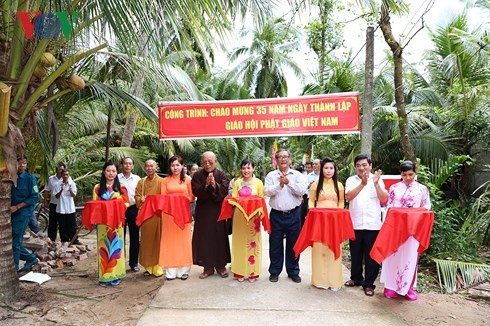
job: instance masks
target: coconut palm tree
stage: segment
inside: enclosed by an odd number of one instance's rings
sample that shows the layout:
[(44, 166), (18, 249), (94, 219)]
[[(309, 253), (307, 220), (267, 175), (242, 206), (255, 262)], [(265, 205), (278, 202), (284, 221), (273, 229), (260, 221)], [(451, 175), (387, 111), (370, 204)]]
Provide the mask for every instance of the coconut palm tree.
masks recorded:
[[(10, 203), (11, 180), (16, 181), (16, 154), (24, 152), (24, 139), (34, 139), (37, 133), (36, 112), (45, 108), (50, 103), (71, 92), (78, 92), (86, 86), (85, 80), (73, 73), (83, 59), (92, 58), (108, 46), (108, 40), (118, 40), (126, 50), (124, 52), (132, 57), (141, 54), (139, 31), (146, 35), (148, 45), (158, 53), (177, 35), (182, 44), (190, 44), (190, 39), (197, 40), (200, 47), (205, 48), (214, 40), (213, 32), (223, 36), (230, 26), (229, 13), (237, 13), (248, 6), (270, 10), (269, 1), (237, 1), (203, 0), (198, 2), (174, 0), (166, 1), (149, 0), (127, 1), (110, 0), (106, 1), (33, 1), (22, 0), (12, 2), (2, 1), (2, 23), (0, 33), (0, 50), (3, 54), (0, 60), (0, 84), (1, 104), (0, 142), (2, 146), (0, 153), (0, 188), (2, 195), (0, 202), (0, 233), (2, 247), (0, 251), (0, 292), (6, 302), (18, 299), (19, 288), (14, 266), (8, 249), (11, 245), (8, 208)], [(177, 33), (181, 20), (189, 20), (192, 24), (187, 34)], [(115, 91), (100, 84), (92, 83), (89, 92)], [(126, 99), (135, 106), (143, 102), (131, 96)]]
[(278, 18), (268, 22), (262, 27), (260, 26), (252, 30), (244, 29), (242, 33), (242, 38), (249, 34), (253, 34), (253, 39), (250, 46), (241, 46), (232, 51), (229, 57), (230, 61), (239, 61), (231, 71), (231, 76), (237, 80), (243, 82), (243, 85), (248, 88), (255, 98), (270, 98), (287, 96), (287, 81), (285, 75), (284, 69), (291, 69), (294, 74), (298, 77), (302, 77), (302, 72), (298, 65), (290, 58), (290, 53), (298, 47), (298, 33), (296, 29), (282, 18)]
[(488, 49), (488, 35), (490, 31), (480, 26), (471, 31), (468, 25), (468, 18), (466, 13), (462, 13), (446, 26), (442, 26), (431, 32), (431, 37), (435, 46), (434, 50), (428, 53), (428, 67), (430, 82), (433, 90), (439, 94), (444, 99), (442, 105), (446, 110), (439, 112), (439, 116), (445, 126), (447, 132), (457, 139), (456, 143), (462, 154), (470, 154), (470, 150), (475, 144), (480, 142), (488, 144), (490, 140), (489, 132), (490, 128), (488, 105), (490, 101), (489, 91), (490, 77), (490, 68), (488, 64), (490, 57), (490, 49)]

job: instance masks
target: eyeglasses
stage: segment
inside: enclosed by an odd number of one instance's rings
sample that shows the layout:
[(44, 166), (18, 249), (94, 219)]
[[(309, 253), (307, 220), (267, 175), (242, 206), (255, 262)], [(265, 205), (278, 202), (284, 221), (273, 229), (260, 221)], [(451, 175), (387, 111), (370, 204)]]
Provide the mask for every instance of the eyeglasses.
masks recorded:
[(205, 165), (211, 165), (215, 164), (215, 161), (211, 161), (207, 160), (206, 161), (202, 161), (202, 164)]
[(291, 156), (287, 155), (280, 155), (282, 156), (277, 156), (277, 159), (284, 160), (289, 158)]

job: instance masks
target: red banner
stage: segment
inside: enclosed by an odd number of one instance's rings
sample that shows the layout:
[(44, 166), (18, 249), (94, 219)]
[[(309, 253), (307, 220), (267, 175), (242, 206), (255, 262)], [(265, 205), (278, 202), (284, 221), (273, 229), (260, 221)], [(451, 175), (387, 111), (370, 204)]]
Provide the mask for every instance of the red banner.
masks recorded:
[(168, 140), (186, 138), (205, 138), (267, 136), (338, 134), (345, 133), (360, 133), (359, 93), (340, 93), (292, 98), (257, 99), (253, 100), (219, 101), (180, 102), (159, 102), (159, 134), (161, 140)]

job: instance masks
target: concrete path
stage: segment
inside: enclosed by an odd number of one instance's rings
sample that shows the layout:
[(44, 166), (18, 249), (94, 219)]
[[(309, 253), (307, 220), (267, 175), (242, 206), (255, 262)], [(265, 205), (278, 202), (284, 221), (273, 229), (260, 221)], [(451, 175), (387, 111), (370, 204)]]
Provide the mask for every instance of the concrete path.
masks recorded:
[[(396, 311), (401, 304), (410, 304), (423, 309), (424, 305), (419, 301), (402, 303), (399, 299), (390, 301), (382, 296), (382, 286), (378, 287), (374, 297), (367, 297), (360, 288), (342, 288), (339, 292), (311, 287), (311, 247), (301, 255), (300, 264), (302, 283), (297, 284), (288, 278), (284, 270), (280, 277), (278, 283), (272, 283), (268, 280), (269, 274), (267, 270), (269, 262), (268, 235), (263, 233), (263, 263), (261, 277), (254, 283), (245, 282), (240, 283), (230, 274), (229, 278), (223, 279), (216, 274), (202, 280), (197, 277), (202, 271), (201, 267), (193, 266), (188, 280), (184, 281), (178, 279), (165, 282), (152, 302), (139, 321), (138, 325), (252, 325), (402, 325), (406, 324)], [(344, 267), (344, 280), (349, 279), (350, 272)]]

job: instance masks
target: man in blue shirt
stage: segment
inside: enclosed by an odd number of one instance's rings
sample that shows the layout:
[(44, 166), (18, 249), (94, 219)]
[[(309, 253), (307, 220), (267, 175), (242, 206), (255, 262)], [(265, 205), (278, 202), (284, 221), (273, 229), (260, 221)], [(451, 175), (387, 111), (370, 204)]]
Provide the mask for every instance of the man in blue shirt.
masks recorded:
[[(35, 256), (35, 255), (23, 247), (23, 236), (36, 205), (39, 195), (38, 185), (36, 178), (27, 171), (27, 160), (24, 156), (17, 159), (18, 165), (18, 174), (17, 185), (11, 188), (11, 208), (12, 242), (13, 256), (16, 268), (20, 272), (27, 271), (39, 261)], [(23, 268), (19, 270), (19, 263), (20, 259), (26, 262)]]

